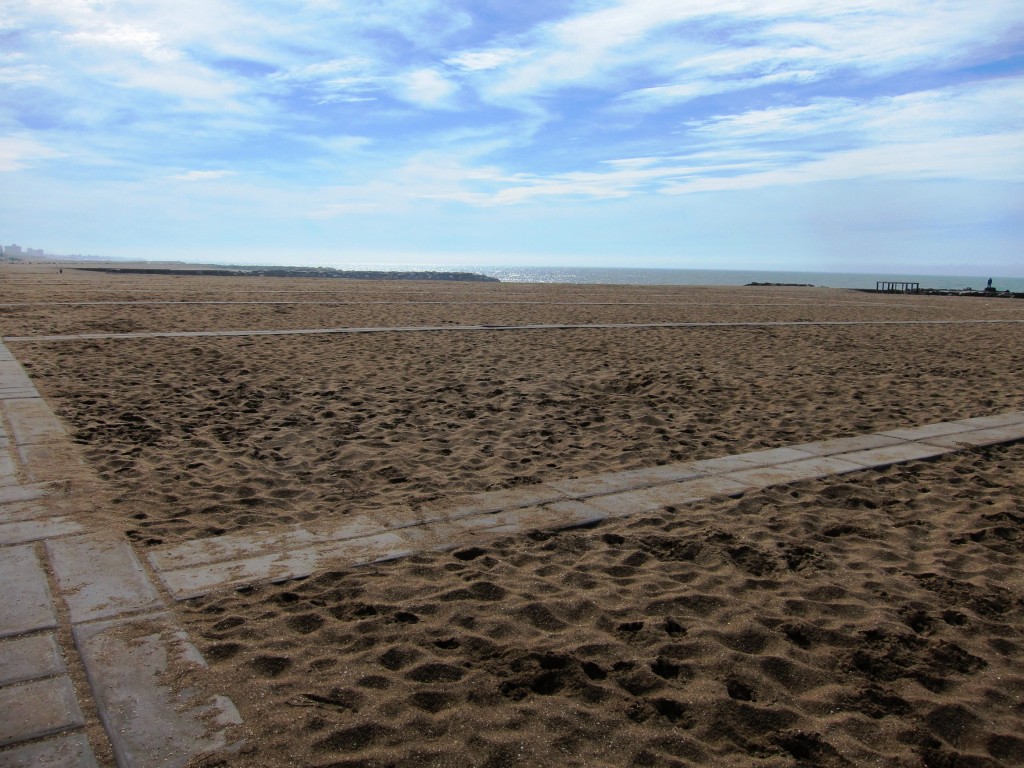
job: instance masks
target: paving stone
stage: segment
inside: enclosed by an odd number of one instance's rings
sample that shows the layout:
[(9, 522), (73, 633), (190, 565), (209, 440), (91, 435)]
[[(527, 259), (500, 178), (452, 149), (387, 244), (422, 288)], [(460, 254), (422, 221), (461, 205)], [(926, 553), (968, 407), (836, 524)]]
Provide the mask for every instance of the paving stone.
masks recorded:
[(0, 524), (30, 520), (47, 517), (51, 517), (57, 514), (54, 510), (47, 506), (33, 502), (22, 502), (0, 505)]
[(587, 505), (605, 513), (611, 517), (621, 517), (653, 511), (661, 508), (663, 504), (644, 495), (643, 490), (635, 490), (612, 494), (586, 498)]
[(592, 525), (606, 520), (609, 516), (604, 512), (584, 503), (569, 501), (565, 501), (539, 508), (535, 516), (531, 514), (525, 522), (529, 529), (541, 529), (550, 527), (560, 529), (566, 529)]
[(81, 533), (84, 527), (76, 521), (65, 517), (49, 517), (32, 520), (0, 524), (0, 545), (21, 543)]
[(18, 484), (17, 466), (8, 450), (7, 446), (0, 446), (0, 486), (6, 486)]
[(58, 736), (53, 738), (18, 746), (0, 753), (0, 765), (4, 768), (97, 768), (97, 762), (85, 736), (79, 733)]
[[(515, 510), (507, 512), (464, 518), (444, 522), (435, 526), (425, 526), (423, 532), (431, 537), (423, 549), (448, 549), (447, 543), (464, 545), (482, 536), (490, 538), (503, 535), (518, 535), (530, 530), (529, 523), (530, 518), (526, 510)], [(402, 536), (406, 543), (414, 551), (421, 542), (413, 541), (411, 537)], [(419, 534), (419, 530), (402, 533)], [(535, 520), (533, 527), (538, 527)]]
[(51, 489), (50, 485), (45, 484), (35, 484), (12, 486), (6, 486), (0, 487), (0, 505), (2, 505), (39, 499), (46, 495)]
[(609, 515), (606, 511), (601, 510), (586, 502), (571, 500), (551, 504), (543, 508), (544, 512), (562, 528), (570, 528), (598, 523), (608, 519)]
[(700, 476), (701, 472), (688, 463), (673, 464), (620, 472), (613, 472), (565, 481), (549, 483), (551, 487), (572, 499), (579, 499), (648, 487), (652, 485), (675, 482)]
[(927, 459), (948, 453), (953, 449), (913, 442), (903, 444), (842, 454), (841, 459), (868, 467), (884, 467), (892, 464)]
[(11, 360), (2, 360), (0, 363), (0, 387), (7, 388), (28, 388), (35, 389), (30, 379), (19, 364)]
[(828, 457), (817, 457), (778, 465), (759, 467), (730, 473), (724, 476), (737, 482), (755, 488), (762, 488), (777, 485), (857, 471), (863, 471), (864, 467), (840, 457), (830, 456)]
[(745, 460), (742, 454), (738, 455), (725, 456), (712, 459), (701, 460), (690, 462), (694, 469), (702, 474), (713, 475), (723, 474), (729, 472), (749, 468), (753, 466)]
[(635, 474), (617, 473), (604, 473), (606, 474), (585, 477), (564, 481), (549, 483), (553, 488), (569, 498), (577, 499), (631, 490), (651, 484)]
[(0, 548), (0, 582), (3, 586), (3, 594), (0, 600), (0, 638), (44, 629), (51, 629), (57, 626), (57, 617), (51, 596), (46, 575), (32, 545), (21, 545)]
[[(164, 548), (155, 548), (147, 551), (147, 557), (157, 570), (171, 570), (225, 561), (242, 559), (260, 553), (273, 553), (305, 548), (330, 541), (340, 541), (385, 533), (392, 527), (400, 527), (396, 521), (391, 527), (366, 515), (344, 517), (339, 523), (330, 524), (295, 526), (278, 533), (268, 532), (249, 534), (230, 534), (193, 541)], [(418, 522), (410, 520), (406, 525)]]
[(738, 495), (749, 489), (745, 486), (731, 479), (726, 475), (721, 476), (701, 477), (677, 483), (657, 486), (637, 491), (638, 495), (658, 509), (668, 506), (681, 505), (716, 497)]
[(304, 527), (278, 535), (260, 534), (233, 534), (197, 540), (169, 547), (148, 550), (146, 555), (156, 570), (171, 570), (242, 559), (260, 553), (273, 553), (311, 547), (318, 540)]
[(504, 503), (492, 494), (477, 494), (472, 496), (460, 497), (454, 500), (443, 500), (427, 503), (421, 506), (418, 516), (419, 520), (424, 523), (434, 523), (451, 519), (456, 519), (497, 512), (505, 508)]
[(42, 737), (70, 728), (84, 726), (84, 721), (76, 699), (70, 677), (66, 676), (51, 678), (0, 688), (0, 746)]
[(47, 540), (46, 545), (54, 571), (70, 611), (72, 622), (77, 623), (115, 616), (130, 611), (153, 611), (162, 608), (163, 604), (128, 543), (124, 540), (82, 536)]
[(41, 443), (67, 439), (67, 434), (62, 424), (42, 399), (37, 397), (33, 398), (4, 400), (0, 403), (11, 427), (11, 434), (18, 445)]
[(494, 491), (489, 494), (493, 496), (503, 504), (502, 508), (507, 509), (529, 507), (559, 500), (565, 497), (548, 482), (509, 489)]
[[(529, 512), (534, 511), (540, 508), (527, 508), (471, 517), (467, 517), (449, 521), (445, 521), (436, 525), (428, 526), (431, 532), (446, 538), (457, 539), (464, 534), (498, 529), (509, 530), (521, 530), (525, 520), (529, 519)], [(401, 531), (402, 534), (411, 533), (416, 531)], [(404, 541), (409, 544), (407, 536)]]
[(38, 397), (40, 393), (33, 387), (31, 388), (12, 388), (0, 389), (0, 400), (21, 399)]
[(111, 741), (120, 768), (183, 768), (193, 757), (206, 752), (239, 745), (230, 727), (242, 722), (232, 702), (223, 696), (206, 696), (196, 688), (175, 689), (161, 681), (202, 670), (206, 666), (200, 654), (167, 614), (159, 614), (146, 620), (96, 622), (73, 627), (74, 635), (100, 715)]
[(45, 482), (62, 480), (82, 472), (86, 467), (76, 446), (66, 441), (57, 442), (21, 444), (17, 446), (18, 455), (28, 477), (31, 482)]
[[(434, 536), (451, 540), (457, 543), (464, 543), (470, 537), (483, 535), (490, 537), (500, 535), (524, 533), (533, 530), (556, 530), (592, 524), (606, 519), (608, 514), (591, 506), (573, 501), (561, 501), (549, 505), (511, 510), (501, 513), (451, 521), (433, 527)], [(409, 539), (408, 544), (415, 543)]]
[(816, 455), (825, 456), (901, 444), (905, 442), (895, 437), (889, 437), (878, 434), (869, 434), (850, 437), (837, 438), (792, 446), (802, 451)]
[(678, 483), (667, 484), (639, 490), (605, 496), (587, 498), (587, 504), (616, 517), (659, 510), (666, 506), (688, 503), (718, 496), (726, 496), (744, 492), (747, 488), (741, 484), (724, 477), (713, 476), (696, 478)]
[(953, 423), (965, 425), (973, 429), (984, 429), (1007, 426), (1024, 423), (1024, 411), (1016, 411), (1007, 413), (959, 420)]
[(319, 563), (329, 560), (340, 560), (349, 565), (361, 565), (404, 556), (415, 552), (398, 531), (291, 551), (271, 553), (253, 557), (169, 571), (160, 571), (159, 576), (176, 601), (206, 594), (214, 590), (242, 586), (256, 582), (282, 580), (307, 576), (314, 572)]
[(954, 422), (943, 422), (914, 427), (887, 431), (878, 434), (913, 441), (967, 431), (970, 427)]
[(782, 447), (780, 448), (770, 449), (739, 454), (735, 457), (745, 462), (749, 466), (766, 466), (785, 463), (810, 458), (813, 454), (794, 447)]
[(449, 501), (423, 505), (421, 519), (432, 522), (448, 519), (454, 519), (492, 513), (512, 508), (534, 506), (563, 499), (565, 495), (554, 488), (552, 484), (545, 483), (524, 487), (472, 495)]
[(931, 438), (921, 441), (933, 445), (953, 449), (969, 446), (983, 446), (1011, 442), (1024, 439), (1024, 423), (989, 429), (975, 430), (968, 432)]
[(65, 673), (66, 669), (60, 649), (53, 634), (47, 633), (4, 640), (0, 640), (0, 686), (39, 678), (48, 677)]
[(682, 462), (656, 466), (652, 467), (626, 471), (621, 474), (646, 484), (651, 485), (678, 482), (702, 476), (701, 472), (693, 466), (692, 462)]

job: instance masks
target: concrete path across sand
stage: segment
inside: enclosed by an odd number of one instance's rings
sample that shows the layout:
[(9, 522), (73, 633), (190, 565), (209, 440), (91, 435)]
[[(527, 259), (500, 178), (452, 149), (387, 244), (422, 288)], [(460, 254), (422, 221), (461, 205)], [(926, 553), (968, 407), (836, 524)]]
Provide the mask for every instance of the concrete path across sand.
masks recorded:
[(966, 447), (1024, 440), (1024, 410), (1009, 413), (796, 445), (717, 458), (595, 476), (467, 497), (460, 503), (408, 511), (400, 521), (383, 524), (363, 515), (348, 516), (336, 521), (247, 534), (232, 534), (149, 550), (148, 559), (174, 599), (182, 600), (257, 582), (303, 577), (328, 567), (345, 567), (395, 559), (418, 551), (458, 549), (500, 535), (573, 527), (722, 496), (733, 496), (769, 486), (877, 468), (908, 461), (933, 458)]
[(66, 342), (90, 340), (168, 338), (238, 337), (296, 335), (434, 332), (563, 330), (589, 329), (614, 330), (693, 328), (711, 328), (813, 326), (941, 325), (1023, 324), (1024, 319), (1004, 319), (979, 320), (888, 320), (866, 321), (776, 321), (754, 322), (684, 322), (561, 324), (487, 325), (398, 326), (394, 327), (357, 327), (269, 330), (181, 331), (157, 332), (97, 333), (70, 335), (14, 336), (4, 337), (3, 342)]
[[(248, 305), (377, 306), (433, 305), (458, 306), (496, 306), (517, 305), (540, 306), (645, 306), (668, 307), (694, 306), (709, 307), (797, 307), (849, 305), (883, 307), (888, 306), (877, 302), (756, 302), (692, 302), (550, 301), (523, 300), (471, 301), (445, 300), (411, 300), (407, 301), (385, 300), (240, 300), (233, 301), (214, 300), (138, 300), (134, 301), (17, 302), (0, 303), (0, 308), (51, 307), (138, 306)], [(917, 304), (913, 307), (941, 307), (940, 304)]]
[(241, 721), (231, 700), (201, 692), (197, 686), (173, 687), (163, 679), (200, 679), (205, 662), (172, 618), (167, 600), (123, 536), (89, 529), (88, 522), (95, 486), (62, 427), (9, 351), (0, 345), (0, 549), (0, 767), (93, 768), (111, 756), (121, 767), (183, 766), (199, 754), (238, 744), (231, 727)]

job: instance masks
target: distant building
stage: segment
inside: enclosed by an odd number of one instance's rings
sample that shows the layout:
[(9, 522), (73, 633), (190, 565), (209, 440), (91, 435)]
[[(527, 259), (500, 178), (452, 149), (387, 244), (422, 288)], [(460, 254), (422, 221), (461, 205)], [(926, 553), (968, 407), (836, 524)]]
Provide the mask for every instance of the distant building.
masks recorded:
[(21, 246), (14, 244), (6, 246), (3, 246), (3, 254), (9, 256), (22, 256), (22, 250)]
[(27, 255), (33, 257), (44, 257), (45, 253), (43, 249), (35, 248), (28, 248), (26, 251)]

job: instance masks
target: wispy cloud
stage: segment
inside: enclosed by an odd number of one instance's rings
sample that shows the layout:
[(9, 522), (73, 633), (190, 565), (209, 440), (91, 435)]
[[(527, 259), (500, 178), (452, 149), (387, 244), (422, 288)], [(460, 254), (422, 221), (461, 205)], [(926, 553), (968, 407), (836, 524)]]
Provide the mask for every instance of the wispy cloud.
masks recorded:
[(405, 184), (395, 194), (453, 200), (477, 206), (497, 206), (553, 197), (607, 199), (654, 193), (676, 194), (748, 189), (839, 180), (878, 179), (951, 179), (1024, 183), (1024, 115), (1006, 105), (1024, 103), (1024, 77), (993, 81), (974, 88), (954, 87), (894, 97), (817, 99), (799, 107), (778, 107), (693, 121), (686, 127), (691, 150), (671, 155), (608, 159), (601, 169), (548, 174), (509, 172), (496, 167), (477, 168), (431, 162), (416, 164), (415, 183)]
[(0, 172), (10, 172), (22, 170), (36, 165), (39, 161), (48, 160), (64, 157), (64, 153), (25, 135), (0, 137)]
[(173, 61), (179, 58), (178, 52), (164, 44), (161, 34), (155, 31), (141, 28), (128, 24), (109, 26), (101, 30), (93, 31), (81, 30), (64, 34), (64, 42), (79, 45), (106, 46), (140, 54), (150, 60), (163, 63)]
[[(793, 81), (811, 81), (842, 71), (860, 71), (873, 76), (915, 67), (969, 62), (978, 45), (986, 45), (1007, 35), (1007, 20), (1021, 16), (1013, 0), (994, 0), (983, 7), (967, 3), (934, 3), (916, 0), (896, 4), (886, 0), (862, 0), (856, 4), (787, 0), (768, 4), (746, 0), (728, 0), (711, 4), (700, 2), (663, 3), (658, 0), (625, 0), (540, 27), (521, 37), (513, 58), (504, 47), (502, 61), (510, 61), (481, 90), (491, 98), (520, 100), (540, 97), (555, 90), (579, 87), (615, 88), (619, 101), (639, 109), (656, 109), (700, 96)], [(638, 81), (649, 81), (640, 87), (629, 87)]]

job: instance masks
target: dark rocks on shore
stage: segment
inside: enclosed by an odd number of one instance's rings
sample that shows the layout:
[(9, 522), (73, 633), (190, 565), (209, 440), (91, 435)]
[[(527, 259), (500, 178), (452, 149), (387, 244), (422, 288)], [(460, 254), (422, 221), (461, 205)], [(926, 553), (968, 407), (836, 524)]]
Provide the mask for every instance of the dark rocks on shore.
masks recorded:
[(812, 284), (784, 283), (770, 282), (751, 282), (744, 285), (744, 287), (816, 287)]
[(331, 268), (278, 267), (235, 269), (190, 269), (123, 267), (74, 267), (78, 270), (120, 274), (202, 276), (316, 278), (333, 278), (367, 280), (425, 280), (475, 282), (501, 282), (496, 278), (474, 273), (421, 271), (401, 271), (338, 270)]

